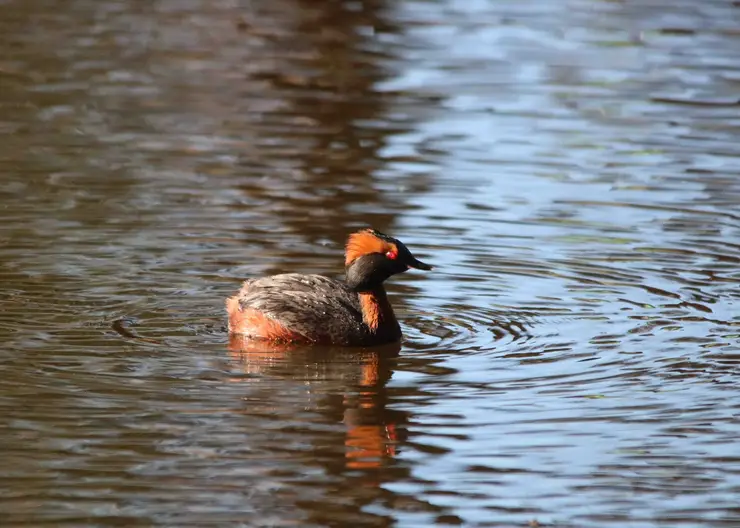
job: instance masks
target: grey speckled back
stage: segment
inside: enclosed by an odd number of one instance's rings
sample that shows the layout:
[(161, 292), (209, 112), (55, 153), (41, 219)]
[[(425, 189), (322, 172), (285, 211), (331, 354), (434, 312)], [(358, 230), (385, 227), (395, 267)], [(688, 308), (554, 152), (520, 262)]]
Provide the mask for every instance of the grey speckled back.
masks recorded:
[(247, 281), (239, 296), (239, 304), (242, 309), (253, 309), (278, 322), (284, 326), (313, 340), (330, 342), (339, 345), (369, 342), (372, 337), (368, 328), (364, 323), (358, 294), (349, 289), (344, 283), (324, 276), (290, 273), (276, 275)]

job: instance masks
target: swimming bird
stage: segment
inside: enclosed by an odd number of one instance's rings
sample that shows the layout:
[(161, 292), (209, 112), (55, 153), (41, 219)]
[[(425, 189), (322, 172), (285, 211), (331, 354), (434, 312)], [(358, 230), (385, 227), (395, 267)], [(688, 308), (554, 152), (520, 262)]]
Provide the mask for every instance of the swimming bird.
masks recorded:
[(384, 281), (393, 275), (412, 269), (431, 270), (431, 266), (416, 259), (401, 241), (373, 229), (368, 229), (350, 234), (345, 249), (345, 280), (341, 281), (315, 274), (288, 273), (246, 280), (238, 293), (226, 301), (229, 332), (250, 340), (265, 340), (274, 342), (346, 346), (369, 346), (390, 343), (400, 340), (402, 333), (383, 285)]

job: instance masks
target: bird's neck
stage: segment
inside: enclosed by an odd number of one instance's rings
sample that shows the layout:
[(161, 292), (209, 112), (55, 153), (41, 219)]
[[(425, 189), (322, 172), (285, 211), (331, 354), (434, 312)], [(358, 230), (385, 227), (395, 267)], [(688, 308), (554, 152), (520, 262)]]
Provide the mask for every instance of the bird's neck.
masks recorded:
[(364, 292), (358, 294), (362, 311), (363, 321), (372, 333), (381, 335), (391, 340), (399, 339), (401, 335), (400, 327), (397, 321), (392, 307), (387, 297), (386, 291), (381, 284), (370, 291)]

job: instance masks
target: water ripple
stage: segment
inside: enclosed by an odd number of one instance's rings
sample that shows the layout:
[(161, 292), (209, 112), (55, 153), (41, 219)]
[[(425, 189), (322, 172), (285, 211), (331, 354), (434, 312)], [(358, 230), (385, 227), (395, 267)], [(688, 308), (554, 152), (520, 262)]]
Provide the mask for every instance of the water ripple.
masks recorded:
[[(631, 2), (556, 1), (508, 2), (299, 2), (159, 2), (143, 7), (117, 0), (79, 1), (65, 11), (44, 0), (11, 1), (0, 24), (1, 133), (0, 281), (2, 509), (8, 524), (197, 525), (201, 524), (560, 526), (734, 526), (740, 523), (737, 383), (740, 372), (740, 320), (737, 313), (740, 252), (737, 6), (723, 0)], [(291, 271), (341, 276), (345, 234), (368, 224), (400, 237), (436, 270), (393, 277), (387, 285), (406, 338), (399, 350), (240, 346), (225, 335), (223, 301), (247, 277)]]

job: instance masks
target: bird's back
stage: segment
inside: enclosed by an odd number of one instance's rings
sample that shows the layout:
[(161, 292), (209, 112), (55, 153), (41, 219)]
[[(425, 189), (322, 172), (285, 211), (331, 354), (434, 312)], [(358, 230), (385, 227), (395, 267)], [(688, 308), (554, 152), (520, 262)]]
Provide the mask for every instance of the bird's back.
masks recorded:
[(247, 280), (238, 295), (227, 300), (230, 331), (251, 337), (264, 339), (345, 345), (361, 344), (369, 340), (368, 328), (364, 323), (358, 295), (341, 282), (324, 276), (289, 273)]

